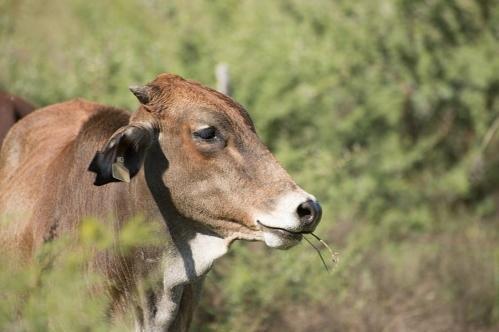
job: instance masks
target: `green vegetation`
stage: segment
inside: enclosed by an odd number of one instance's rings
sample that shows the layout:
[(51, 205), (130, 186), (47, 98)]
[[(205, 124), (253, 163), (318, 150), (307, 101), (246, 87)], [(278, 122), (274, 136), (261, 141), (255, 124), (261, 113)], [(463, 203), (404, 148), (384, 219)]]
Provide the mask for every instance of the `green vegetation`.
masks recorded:
[[(342, 254), (332, 274), (324, 271), (316, 252), (305, 243), (287, 252), (273, 251), (260, 244), (237, 243), (229, 255), (221, 260), (207, 278), (204, 297), (195, 322), (195, 329), (203, 331), (400, 331), (490, 331), (499, 329), (499, 58), (499, 2), (492, 0), (405, 0), (337, 1), (317, 0), (239, 1), (117, 0), (113, 2), (76, 0), (0, 0), (0, 86), (42, 106), (78, 96), (134, 110), (136, 102), (126, 88), (129, 84), (149, 82), (156, 74), (169, 71), (215, 86), (214, 67), (221, 62), (229, 64), (234, 98), (247, 107), (255, 121), (259, 134), (299, 183), (323, 202), (324, 219), (317, 233)], [(60, 307), (53, 303), (78, 286), (61, 270), (50, 287), (37, 289), (22, 270), (0, 269), (0, 330), (42, 330), (44, 315), (79, 317), (71, 321), (82, 329), (102, 329), (99, 309), (104, 304), (84, 302), (77, 295)], [(13, 329), (12, 310), (26, 291), (34, 292)]]
[(107, 316), (111, 300), (104, 291), (108, 285), (103, 277), (94, 271), (95, 266), (87, 266), (85, 262), (108, 249), (117, 250), (122, 253), (126, 253), (140, 243), (152, 245), (161, 243), (160, 232), (139, 216), (128, 221), (119, 234), (110, 227), (111, 223), (102, 223), (94, 219), (83, 219), (76, 236), (66, 236), (47, 243), (37, 255), (30, 265), (22, 264), (15, 253), (4, 252), (0, 258), (2, 269), (0, 276), (0, 298), (2, 302), (0, 309), (0, 331), (122, 331), (132, 326), (132, 317), (120, 317), (111, 323)]

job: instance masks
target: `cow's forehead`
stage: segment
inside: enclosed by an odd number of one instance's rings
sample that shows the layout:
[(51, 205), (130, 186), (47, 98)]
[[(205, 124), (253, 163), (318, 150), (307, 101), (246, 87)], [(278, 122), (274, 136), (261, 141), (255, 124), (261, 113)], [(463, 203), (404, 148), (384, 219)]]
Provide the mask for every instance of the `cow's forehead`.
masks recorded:
[(205, 86), (195, 81), (185, 79), (177, 75), (171, 74), (162, 74), (149, 84), (156, 88), (159, 94), (160, 102), (167, 104), (187, 104), (193, 106), (208, 107), (213, 111), (223, 113), (234, 122), (241, 122), (254, 132), (254, 126), (253, 121), (244, 107), (229, 97), (215, 90)]

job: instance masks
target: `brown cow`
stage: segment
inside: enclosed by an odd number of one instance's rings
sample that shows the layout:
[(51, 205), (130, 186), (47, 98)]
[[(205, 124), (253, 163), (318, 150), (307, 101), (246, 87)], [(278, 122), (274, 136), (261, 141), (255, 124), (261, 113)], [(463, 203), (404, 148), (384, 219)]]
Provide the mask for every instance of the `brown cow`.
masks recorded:
[(14, 123), (33, 111), (35, 108), (34, 106), (25, 100), (19, 97), (0, 91), (0, 148), (4, 138), (8, 131), (14, 124)]
[(138, 248), (135, 255), (126, 258), (110, 251), (100, 266), (115, 285), (127, 279), (118, 289), (117, 303), (132, 293), (139, 270), (146, 274), (159, 266), (162, 272), (162, 281), (150, 290), (147, 305), (142, 305), (136, 319), (137, 329), (151, 331), (188, 330), (203, 278), (215, 260), (225, 254), (233, 240), (263, 240), (269, 247), (288, 248), (298, 243), (304, 234), (314, 230), (321, 216), (321, 209), (315, 198), (300, 189), (257, 137), (252, 121), (243, 107), (226, 96), (192, 81), (170, 74), (163, 74), (145, 86), (130, 88), (142, 105), (131, 116), (122, 110), (82, 100), (76, 100), (50, 106), (36, 112), (17, 123), (7, 137), (0, 158), (0, 210), (12, 217), (21, 216), (3, 228), (2, 241), (29, 257), (45, 242), (67, 232), (72, 232), (83, 217), (93, 215), (108, 221), (110, 213), (117, 230), (130, 217), (143, 213), (149, 222), (161, 225), (164, 239), (164, 246), (154, 251)]

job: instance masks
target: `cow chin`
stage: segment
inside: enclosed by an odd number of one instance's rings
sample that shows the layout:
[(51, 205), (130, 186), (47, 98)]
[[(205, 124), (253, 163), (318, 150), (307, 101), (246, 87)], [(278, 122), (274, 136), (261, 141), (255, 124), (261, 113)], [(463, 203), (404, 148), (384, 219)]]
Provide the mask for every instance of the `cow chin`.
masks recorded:
[(283, 250), (288, 249), (298, 244), (301, 240), (303, 236), (300, 234), (295, 234), (280, 230), (266, 230), (262, 232), (265, 244), (269, 247)]

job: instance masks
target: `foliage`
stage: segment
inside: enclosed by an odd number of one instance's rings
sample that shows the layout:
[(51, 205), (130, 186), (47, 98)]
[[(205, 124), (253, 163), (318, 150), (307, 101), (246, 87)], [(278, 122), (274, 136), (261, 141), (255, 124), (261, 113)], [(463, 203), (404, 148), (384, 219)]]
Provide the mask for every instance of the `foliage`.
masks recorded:
[(0, 277), (1, 290), (0, 297), (2, 304), (0, 308), (0, 330), (5, 331), (74, 331), (121, 331), (132, 323), (128, 320), (110, 322), (105, 314), (109, 311), (110, 298), (106, 291), (106, 282), (93, 266), (87, 264), (107, 250), (117, 250), (124, 253), (140, 244), (154, 245), (158, 243), (157, 229), (140, 217), (130, 219), (118, 234), (110, 227), (111, 223), (103, 223), (91, 218), (87, 218), (81, 221), (76, 236), (65, 236), (47, 243), (31, 262), (24, 264), (15, 252), (5, 251), (0, 259), (0, 263), (3, 268)]
[[(0, 7), (0, 86), (43, 105), (79, 96), (131, 109), (137, 106), (126, 85), (150, 81), (157, 73), (171, 71), (214, 86), (214, 67), (221, 62), (229, 63), (234, 97), (249, 109), (260, 135), (300, 184), (321, 199), (326, 212), (318, 232), (341, 253), (341, 260), (331, 275), (324, 272), (314, 251), (305, 244), (286, 252), (271, 251), (258, 244), (237, 244), (208, 277), (195, 328), (202, 331), (237, 330), (331, 330), (495, 330), (499, 325), (499, 236), (498, 232), (499, 138), (499, 4), (492, 0), (457, 0), (287, 1), (117, 0), (113, 2), (2, 0)], [(38, 324), (38, 312), (23, 311), (25, 324)], [(1, 272), (1, 285), (10, 285), (12, 278)], [(5, 287), (17, 295), (16, 285)], [(86, 307), (91, 317), (99, 311)], [(26, 329), (36, 329), (36, 325), (20, 325)], [(46, 307), (57, 314), (61, 308)]]

